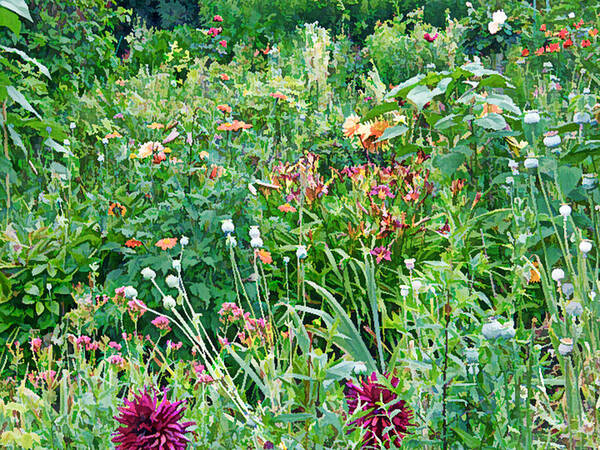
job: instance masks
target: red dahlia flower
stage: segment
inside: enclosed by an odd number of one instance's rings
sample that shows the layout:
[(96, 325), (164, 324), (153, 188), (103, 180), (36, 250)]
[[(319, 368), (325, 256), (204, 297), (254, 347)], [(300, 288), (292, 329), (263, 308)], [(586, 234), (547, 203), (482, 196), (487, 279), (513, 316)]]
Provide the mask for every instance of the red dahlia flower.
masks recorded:
[(428, 34), (430, 33), (426, 33), (424, 34), (424, 38), (427, 42), (431, 42), (435, 41), (438, 38), (439, 34), (437, 33), (433, 34), (435, 35)]
[(165, 392), (163, 399), (159, 404), (156, 393), (151, 397), (146, 389), (133, 397), (133, 401), (124, 400), (125, 406), (119, 408), (120, 415), (114, 418), (122, 425), (116, 431), (112, 440), (118, 450), (186, 450), (189, 439), (185, 435), (189, 433), (188, 429), (194, 422), (180, 422), (185, 411), (185, 407), (179, 407), (182, 401), (172, 403), (168, 401)]
[[(376, 373), (374, 371), (369, 378), (363, 379), (358, 387), (350, 382), (347, 383), (348, 391), (346, 395), (350, 414), (354, 414), (357, 409), (362, 411), (361, 417), (349, 423), (366, 430), (363, 442), (363, 448), (380, 448), (382, 444), (388, 449), (392, 443), (398, 447), (404, 436), (409, 433), (407, 428), (414, 425), (411, 421), (413, 413), (407, 406), (405, 401), (398, 398), (397, 394), (378, 381)], [(393, 376), (385, 375), (393, 387), (398, 387), (399, 379)]]

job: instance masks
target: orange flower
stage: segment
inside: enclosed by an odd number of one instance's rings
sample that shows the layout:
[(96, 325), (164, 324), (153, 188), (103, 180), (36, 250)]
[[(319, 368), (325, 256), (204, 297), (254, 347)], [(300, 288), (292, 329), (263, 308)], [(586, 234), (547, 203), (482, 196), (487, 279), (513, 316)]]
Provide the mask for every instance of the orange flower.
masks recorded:
[(273, 260), (272, 259), (270, 252), (267, 251), (263, 249), (259, 249), (261, 250), (256, 250), (256, 256), (258, 256), (261, 261), (265, 264), (271, 264)]
[(545, 52), (544, 47), (541, 47), (535, 51), (535, 55), (537, 56), (541, 56)]
[(577, 23), (573, 23), (573, 26), (577, 29), (579, 29), (582, 25), (583, 27), (584, 23), (583, 19), (579, 19), (581, 20), (576, 24)]
[(548, 53), (559, 52), (560, 50), (560, 44), (558, 43), (551, 43), (547, 46), (546, 47), (546, 52)]
[(223, 73), (221, 74), (220, 75), (220, 79), (224, 81), (226, 81), (230, 80), (230, 78), (227, 74)]
[(532, 263), (534, 267), (530, 270), (530, 275), (528, 283), (537, 283), (541, 280), (539, 271), (537, 269), (539, 265), (537, 261), (535, 261)]
[(360, 126), (360, 117), (355, 114), (352, 114), (346, 118), (343, 127), (343, 132), (346, 137), (350, 138), (356, 133)]
[(566, 28), (562, 28), (557, 35), (560, 39), (565, 40), (568, 36), (568, 32)]
[(544, 31), (544, 33), (547, 29), (546, 24), (542, 24), (540, 28), (540, 31)]
[(147, 126), (147, 128), (157, 130), (155, 129), (160, 129), (164, 128), (164, 125), (159, 123), (154, 122)]
[(283, 212), (295, 212), (297, 211), (295, 207), (294, 207), (288, 203), (286, 203), (284, 204), (279, 206), (278, 209)]
[[(111, 203), (108, 210), (108, 215), (111, 216), (117, 216), (119, 213), (121, 216), (125, 216), (127, 210), (125, 206), (118, 204), (120, 203)], [(119, 210), (115, 213), (116, 208), (117, 209)]]
[(594, 37), (598, 35), (598, 29), (594, 28), (595, 29), (589, 30), (589, 32), (590, 36)]
[(118, 132), (115, 131), (115, 132), (110, 133), (105, 136), (106, 139), (119, 138), (123, 136)]
[(275, 92), (277, 93), (271, 93), (270, 96), (272, 96), (274, 98), (282, 100), (287, 100), (287, 96), (279, 92)]
[(521, 53), (522, 58), (523, 57), (525, 57), (529, 56), (530, 53), (528, 49), (526, 48), (524, 48)]
[(160, 240), (155, 244), (155, 245), (163, 250), (172, 249), (177, 243), (177, 238), (165, 238)]
[(141, 241), (134, 239), (130, 239), (125, 242), (125, 246), (131, 248), (135, 248), (143, 245)]
[(499, 106), (492, 104), (485, 103), (483, 109), (483, 116), (488, 115), (486, 114), (493, 113), (502, 114), (503, 110)]
[(229, 105), (223, 104), (219, 105), (216, 108), (222, 112), (226, 113), (230, 113), (232, 112), (232, 108)]
[(200, 159), (207, 159), (209, 155), (210, 154), (206, 151), (201, 151), (199, 154)]
[(238, 131), (241, 129), (247, 129), (252, 128), (252, 125), (241, 121), (236, 120), (235, 119), (232, 123), (226, 122), (222, 124), (217, 127), (217, 130), (222, 131)]
[(115, 83), (120, 86), (122, 87), (125, 86), (126, 82), (126, 80), (125, 80), (120, 79), (115, 82)]

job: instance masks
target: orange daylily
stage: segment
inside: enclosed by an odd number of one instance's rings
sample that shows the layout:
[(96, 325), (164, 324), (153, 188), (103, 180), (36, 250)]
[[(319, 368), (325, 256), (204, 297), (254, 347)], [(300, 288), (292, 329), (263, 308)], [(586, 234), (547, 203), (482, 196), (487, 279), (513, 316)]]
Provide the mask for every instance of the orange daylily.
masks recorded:
[(256, 256), (265, 264), (271, 264), (273, 260), (272, 259), (270, 252), (267, 251), (263, 249), (261, 249), (256, 251)]
[(232, 109), (229, 105), (225, 104), (220, 104), (222, 105), (218, 105), (217, 108), (219, 110), (222, 112), (227, 113), (231, 113), (232, 111)]

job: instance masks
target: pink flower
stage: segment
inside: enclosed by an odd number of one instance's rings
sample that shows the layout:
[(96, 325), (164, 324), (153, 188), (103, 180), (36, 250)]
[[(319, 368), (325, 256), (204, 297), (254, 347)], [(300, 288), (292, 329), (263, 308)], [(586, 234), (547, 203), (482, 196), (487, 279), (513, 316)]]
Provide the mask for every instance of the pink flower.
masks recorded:
[(391, 261), (391, 254), (390, 250), (386, 247), (380, 246), (382, 247), (377, 247), (373, 249), (370, 253), (371, 255), (376, 257), (376, 261), (378, 264), (383, 260)]
[(219, 15), (215, 15), (213, 19), (213, 21), (218, 22), (223, 22), (223, 18)]
[(30, 345), (32, 352), (36, 353), (41, 349), (42, 345), (42, 340), (39, 338), (32, 338), (30, 342)]
[(223, 338), (219, 337), (218, 340), (221, 346), (225, 347), (226, 346), (230, 345), (230, 343), (227, 338)]
[(222, 32), (222, 28), (220, 26), (219, 28), (211, 27), (208, 32), (208, 34), (212, 36), (212, 37), (216, 37), (218, 35)]
[(113, 341), (110, 341), (108, 345), (110, 347), (118, 351), (120, 351), (122, 347), (121, 344), (119, 344)]
[(91, 338), (85, 335), (79, 336), (81, 337), (76, 338), (75, 343), (78, 348), (85, 347), (91, 343)]
[(369, 194), (371, 196), (376, 196), (380, 198), (378, 199), (384, 200), (386, 197), (393, 198), (396, 196), (392, 193), (387, 185), (379, 185), (374, 187), (373, 187)]
[(167, 343), (167, 347), (172, 349), (173, 350), (178, 350), (182, 348), (183, 343), (180, 341), (177, 343), (173, 343), (172, 341), (168, 340)]
[(429, 33), (425, 33), (424, 35), (424, 39), (429, 42), (431, 42), (435, 41), (438, 37), (439, 36), (438, 33), (435, 33), (435, 35), (430, 35)]
[(124, 117), (122, 113), (118, 113), (114, 115), (113, 118), (114, 119), (123, 119), (123, 117)]
[(116, 355), (111, 355), (108, 359), (108, 363), (121, 367), (119, 368), (123, 368), (126, 364), (126, 360), (120, 355), (122, 354), (114, 354)]
[(222, 47), (226, 48), (227, 46), (227, 42), (226, 40), (222, 40), (218, 42)]
[(169, 327), (170, 322), (168, 318), (164, 316), (158, 316), (151, 322), (154, 326), (160, 330), (163, 330), (170, 331), (171, 329), (170, 325)]

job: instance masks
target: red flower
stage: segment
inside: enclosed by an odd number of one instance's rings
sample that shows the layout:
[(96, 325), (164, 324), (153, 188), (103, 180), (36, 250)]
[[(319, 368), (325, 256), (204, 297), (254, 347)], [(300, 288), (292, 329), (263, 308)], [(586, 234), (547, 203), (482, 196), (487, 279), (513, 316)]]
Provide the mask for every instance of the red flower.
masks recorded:
[(570, 38), (566, 40), (563, 44), (563, 48), (565, 48), (565, 49), (570, 47), (573, 46), (573, 42)]
[(558, 36), (559, 38), (563, 40), (565, 40), (569, 34), (566, 28), (563, 28), (559, 31)]
[(385, 247), (381, 246), (382, 247), (377, 247), (370, 251), (371, 255), (376, 257), (376, 261), (378, 264), (383, 260), (391, 261), (391, 253), (389, 249)]
[(524, 57), (528, 57), (530, 53), (528, 49), (526, 48), (524, 48), (521, 53), (521, 56)]
[(429, 33), (425, 33), (424, 35), (424, 39), (429, 42), (431, 42), (435, 41), (438, 37), (439, 36), (438, 33), (435, 33), (435, 35), (430, 35)]
[(151, 397), (146, 390), (134, 396), (134, 401), (124, 400), (125, 407), (119, 407), (119, 415), (114, 417), (121, 425), (113, 434), (112, 442), (117, 444), (116, 450), (139, 450), (143, 449), (170, 450), (183, 450), (187, 448), (188, 439), (185, 435), (189, 433), (188, 428), (192, 426), (195, 422), (180, 422), (185, 412), (185, 407), (180, 407), (183, 401), (169, 402), (165, 391), (162, 401), (159, 405), (156, 393)]
[(288, 203), (286, 203), (284, 204), (279, 206), (278, 209), (282, 212), (295, 212), (297, 211), (295, 207), (294, 207)]
[(589, 32), (590, 36), (594, 37), (598, 34), (598, 30), (599, 29), (595, 28), (591, 30), (589, 30)]
[(157, 165), (166, 160), (166, 154), (162, 151), (157, 153), (153, 156), (153, 164)]
[(548, 53), (559, 52), (560, 50), (560, 44), (558, 43), (551, 43), (547, 46), (546, 47), (546, 52)]
[(213, 21), (218, 22), (223, 22), (223, 18), (219, 15), (215, 15), (213, 18)]
[(540, 55), (544, 54), (544, 47), (541, 47), (535, 51), (535, 55), (538, 56), (542, 56)]
[[(408, 433), (408, 427), (415, 426), (411, 422), (413, 413), (407, 406), (405, 401), (398, 398), (397, 394), (379, 382), (374, 371), (369, 378), (363, 379), (358, 387), (350, 382), (347, 383), (348, 391), (346, 395), (350, 414), (354, 414), (358, 410), (362, 411), (359, 418), (349, 424), (365, 429), (366, 433), (363, 440), (363, 448), (380, 449), (382, 443), (387, 449), (391, 445), (400, 446), (403, 438)], [(398, 386), (399, 382), (398, 378), (387, 375), (385, 377), (394, 388)]]
[(579, 29), (582, 25), (583, 27), (584, 23), (583, 19), (580, 19), (579, 23), (573, 23), (573, 26), (577, 29)]
[(220, 77), (222, 81), (226, 81), (230, 80), (230, 78), (227, 74), (223, 73), (219, 75), (221, 76)]
[(143, 245), (141, 241), (134, 239), (130, 239), (125, 242), (125, 246), (131, 248), (135, 248)]
[(226, 40), (223, 40), (219, 41), (219, 43), (222, 47), (226, 48), (227, 46), (227, 42)]
[(591, 46), (591, 44), (590, 40), (587, 39), (583, 39), (581, 43), (581, 47), (583, 47), (583, 48)]
[(546, 24), (542, 24), (540, 27), (540, 31), (544, 31), (544, 33), (547, 29)]

